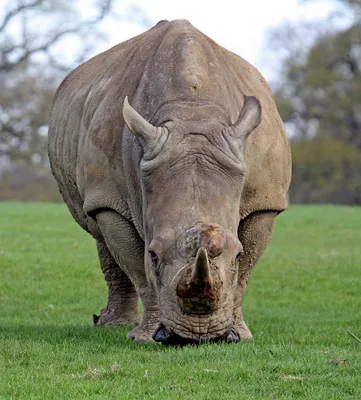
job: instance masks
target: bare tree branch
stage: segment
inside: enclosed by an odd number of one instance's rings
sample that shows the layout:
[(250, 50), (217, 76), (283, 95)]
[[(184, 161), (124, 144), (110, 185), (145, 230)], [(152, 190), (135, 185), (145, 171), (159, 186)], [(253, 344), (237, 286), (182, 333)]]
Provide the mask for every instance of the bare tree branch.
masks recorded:
[(44, 0), (37, 0), (33, 2), (25, 4), (21, 4), (17, 7), (8, 12), (5, 16), (1, 24), (0, 25), (0, 33), (3, 32), (6, 27), (11, 20), (24, 10), (34, 8), (42, 4)]
[[(78, 19), (71, 24), (74, 26), (67, 27), (55, 33), (48, 35), (43, 33), (43, 37), (39, 36), (36, 40), (43, 39), (41, 44), (31, 47), (27, 37), (23, 38), (21, 42), (12, 44), (12, 40), (6, 39), (0, 51), (0, 72), (7, 72), (28, 59), (33, 55), (37, 53), (49, 53), (50, 48), (66, 36), (70, 34), (77, 35), (79, 38), (85, 30), (94, 27), (110, 14), (112, 6), (114, 0), (103, 0), (98, 3), (98, 13), (94, 18), (85, 20)], [(0, 37), (6, 35), (5, 30), (10, 21), (21, 14), (44, 4), (44, 0), (37, 0), (30, 3), (22, 4), (8, 12), (5, 16), (0, 27)], [(67, 70), (71, 69), (73, 65), (68, 65)], [(60, 63), (53, 62), (53, 67)], [(65, 70), (64, 65), (59, 70)], [(29, 25), (33, 23), (30, 19)], [(26, 25), (24, 30), (27, 31)]]
[[(38, 168), (48, 168), (46, 127), (51, 105), (51, 100), (58, 84), (66, 73), (87, 59), (95, 50), (99, 40), (103, 39), (101, 23), (109, 17), (113, 20), (131, 21), (146, 27), (152, 24), (141, 9), (128, 5), (124, 8), (124, 12), (119, 19), (112, 7), (117, 0), (94, 0), (90, 16), (84, 17), (79, 0), (71, 2), (64, 0), (5, 0), (6, 6), (0, 8), (0, 156), (5, 160), (0, 163), (0, 168), (7, 164), (34, 166)], [(65, 57), (63, 43), (72, 43), (65, 51)], [(43, 69), (39, 75), (39, 66)]]
[(0, 66), (0, 71), (9, 71), (17, 65), (27, 59), (33, 54), (40, 52), (45, 52), (60, 39), (65, 36), (69, 34), (74, 34), (79, 32), (79, 27), (69, 29), (56, 33), (52, 38), (48, 39), (46, 43), (40, 45), (33, 48), (27, 49), (22, 45), (15, 45), (11, 50), (6, 51), (8, 53), (15, 49), (20, 48), (18, 49), (24, 48), (24, 52), (17, 60), (9, 62), (10, 61), (4, 61)]
[[(94, 47), (94, 40), (87, 48), (87, 38), (89, 35), (83, 35), (87, 31), (90, 33), (90, 37), (94, 37), (94, 32), (98, 24), (108, 17), (112, 17), (121, 20), (133, 21), (148, 28), (152, 23), (142, 9), (134, 5), (128, 6), (124, 14), (118, 14), (112, 9), (115, 0), (97, 0), (97, 13), (93, 17), (86, 19), (77, 16), (76, 6), (69, 7), (73, 12), (70, 19), (64, 13), (64, 23), (58, 23), (55, 29), (51, 27), (40, 33), (34, 32), (34, 27), (38, 18), (41, 20), (47, 14), (51, 17), (52, 13), (57, 16), (58, 11), (62, 12), (61, 3), (60, 1), (56, 8), (49, 10), (43, 7), (47, 4), (45, 0), (32, 0), (34, 1), (21, 4), (21, 3), (6, 14), (0, 26), (0, 72), (8, 72), (20, 64), (28, 60), (35, 54), (43, 53), (47, 56), (49, 64), (53, 67), (61, 71), (69, 70), (74, 67), (74, 62), (66, 66), (57, 60), (50, 53), (50, 49), (62, 40), (66, 35), (76, 35), (83, 44), (83, 50), (74, 61), (77, 63), (84, 61), (89, 53)], [(6, 28), (11, 20), (19, 16), (23, 16), (22, 22), (24, 35), (15, 35), (6, 31)], [(35, 18), (29, 18), (34, 10), (38, 11)], [(64, 1), (64, 7), (67, 3)]]

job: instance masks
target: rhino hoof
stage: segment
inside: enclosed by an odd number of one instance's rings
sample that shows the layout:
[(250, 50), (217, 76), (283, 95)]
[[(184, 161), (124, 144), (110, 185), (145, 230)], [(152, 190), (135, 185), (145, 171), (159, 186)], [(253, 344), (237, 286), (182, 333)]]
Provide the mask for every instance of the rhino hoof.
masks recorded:
[(127, 336), (128, 338), (137, 342), (153, 342), (152, 334), (154, 331), (154, 327), (153, 325), (150, 329), (147, 327), (145, 328), (140, 325), (139, 325), (129, 332)]
[(139, 324), (140, 317), (138, 313), (127, 313), (122, 310), (110, 309), (106, 308), (101, 310), (101, 314), (99, 316), (93, 313), (93, 321), (95, 326), (119, 325)]
[(251, 332), (245, 322), (243, 320), (236, 326), (238, 333), (239, 331), (240, 339), (243, 340), (248, 340), (253, 338), (253, 336)]

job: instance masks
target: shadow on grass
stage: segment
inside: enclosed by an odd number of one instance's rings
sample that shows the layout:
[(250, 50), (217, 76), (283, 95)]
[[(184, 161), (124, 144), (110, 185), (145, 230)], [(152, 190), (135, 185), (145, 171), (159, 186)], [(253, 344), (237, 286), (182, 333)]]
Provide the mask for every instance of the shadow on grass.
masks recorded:
[(135, 325), (100, 327), (95, 327), (83, 325), (65, 325), (61, 326), (42, 324), (33, 325), (29, 324), (4, 324), (0, 326), (0, 339), (7, 341), (29, 342), (36, 343), (47, 343), (51, 345), (59, 345), (71, 343), (80, 346), (92, 346), (103, 347), (108, 349), (113, 347), (126, 349), (130, 350), (135, 349), (142, 349), (148, 351), (161, 351), (167, 349), (157, 343), (143, 343), (135, 342), (127, 338), (127, 334)]

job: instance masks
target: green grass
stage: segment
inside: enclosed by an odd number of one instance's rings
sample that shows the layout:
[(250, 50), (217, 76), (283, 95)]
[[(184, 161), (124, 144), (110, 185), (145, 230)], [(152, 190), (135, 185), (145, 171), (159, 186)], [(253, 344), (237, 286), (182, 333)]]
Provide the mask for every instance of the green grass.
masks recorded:
[(361, 208), (294, 206), (278, 217), (273, 242), (252, 275), (244, 303), (245, 318), (255, 336), (253, 340), (235, 345), (216, 344), (197, 347), (169, 348), (156, 344), (136, 344), (125, 339), (130, 327), (92, 328), (92, 315), (105, 305), (106, 289), (96, 255), (93, 239), (74, 223), (64, 205), (42, 204), (0, 203), (0, 399), (302, 399), (361, 399), (361, 345), (345, 332), (346, 326), (361, 338)]

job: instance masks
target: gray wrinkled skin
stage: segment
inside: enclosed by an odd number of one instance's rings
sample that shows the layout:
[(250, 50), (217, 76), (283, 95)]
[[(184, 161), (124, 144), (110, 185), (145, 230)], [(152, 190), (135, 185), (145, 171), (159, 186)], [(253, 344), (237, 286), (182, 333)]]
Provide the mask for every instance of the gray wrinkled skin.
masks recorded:
[[(171, 22), (163, 21), (145, 33), (116, 46), (81, 65), (65, 78), (55, 96), (49, 131), (49, 154), (52, 170), (64, 199), (76, 221), (96, 239), (101, 266), (109, 289), (108, 304), (94, 320), (95, 325), (138, 323), (128, 336), (140, 341), (154, 340), (169, 344), (182, 344), (224, 340), (235, 342), (252, 336), (242, 317), (241, 304), (248, 277), (271, 240), (275, 216), (287, 208), (287, 195), (291, 174), (291, 156), (286, 134), (268, 86), (257, 70), (241, 58), (219, 46), (183, 19)], [(143, 302), (144, 314), (140, 316), (138, 308), (138, 295)]]

